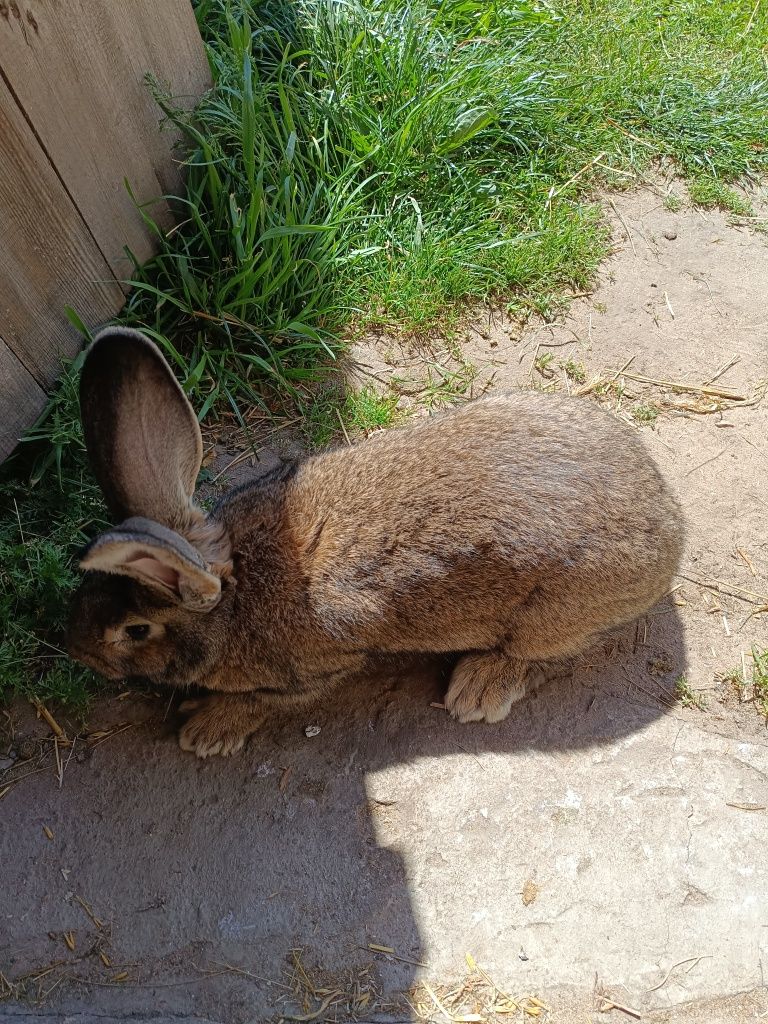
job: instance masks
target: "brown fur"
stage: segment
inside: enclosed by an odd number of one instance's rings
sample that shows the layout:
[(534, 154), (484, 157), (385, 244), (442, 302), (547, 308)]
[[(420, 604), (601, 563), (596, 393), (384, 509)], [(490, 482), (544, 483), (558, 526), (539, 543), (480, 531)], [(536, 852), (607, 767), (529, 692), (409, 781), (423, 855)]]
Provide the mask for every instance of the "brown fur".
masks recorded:
[[(71, 650), (76, 657), (114, 674), (142, 674), (171, 685), (197, 684), (234, 697), (197, 707), (181, 734), (181, 745), (202, 755), (235, 750), (273, 707), (326, 695), (342, 680), (359, 677), (373, 659), (404, 652), (462, 653), (448, 690), (447, 705), (460, 720), (499, 720), (523, 693), (528, 664), (576, 654), (602, 632), (644, 613), (668, 590), (680, 558), (683, 536), (680, 511), (636, 434), (587, 402), (528, 393), (497, 395), (356, 446), (307, 459), (228, 495), (208, 520), (213, 533), (228, 540), (232, 556), (214, 560), (222, 580), (222, 600), (205, 614), (188, 610), (124, 576), (88, 574), (72, 611)], [(139, 645), (105, 641), (106, 631), (137, 615), (159, 632)], [(183, 531), (194, 545), (195, 531)]]

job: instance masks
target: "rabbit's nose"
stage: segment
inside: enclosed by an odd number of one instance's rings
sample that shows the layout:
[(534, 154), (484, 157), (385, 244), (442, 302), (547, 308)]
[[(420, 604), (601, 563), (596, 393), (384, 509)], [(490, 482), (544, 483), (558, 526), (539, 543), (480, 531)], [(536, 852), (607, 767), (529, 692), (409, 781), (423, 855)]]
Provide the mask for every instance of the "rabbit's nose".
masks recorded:
[(92, 651), (83, 650), (76, 642), (68, 641), (66, 647), (69, 657), (111, 680), (120, 680), (125, 674), (117, 670), (104, 659), (101, 658)]

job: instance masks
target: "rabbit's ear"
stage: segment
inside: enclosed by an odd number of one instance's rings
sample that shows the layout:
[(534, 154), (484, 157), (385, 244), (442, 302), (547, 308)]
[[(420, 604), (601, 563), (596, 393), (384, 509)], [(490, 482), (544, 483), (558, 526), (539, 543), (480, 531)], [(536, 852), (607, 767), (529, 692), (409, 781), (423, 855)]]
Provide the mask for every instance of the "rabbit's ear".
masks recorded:
[(97, 537), (83, 552), (80, 562), (81, 569), (129, 576), (178, 602), (190, 610), (203, 612), (211, 610), (219, 602), (221, 595), (221, 579), (209, 571), (199, 552), (180, 535), (169, 529), (147, 519), (136, 517), (127, 520), (115, 528)]
[(158, 347), (141, 332), (116, 326), (100, 332), (87, 350), (80, 381), (80, 406), (86, 445), (94, 473), (112, 513), (118, 520), (140, 515), (179, 530), (201, 517), (191, 500), (202, 459), (202, 439), (196, 415)]

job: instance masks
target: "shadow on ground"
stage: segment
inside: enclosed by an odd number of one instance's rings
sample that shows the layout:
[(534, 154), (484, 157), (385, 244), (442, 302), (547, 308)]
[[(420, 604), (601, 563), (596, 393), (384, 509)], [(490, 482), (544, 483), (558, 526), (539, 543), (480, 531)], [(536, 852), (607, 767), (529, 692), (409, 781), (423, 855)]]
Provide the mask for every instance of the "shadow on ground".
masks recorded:
[[(513, 819), (542, 797), (530, 788), (531, 771), (550, 774), (569, 751), (614, 745), (643, 731), (673, 700), (674, 681), (685, 669), (680, 622), (673, 607), (662, 607), (530, 697), (501, 725), (458, 725), (439, 707), (446, 680), (446, 665), (399, 664), (300, 719), (284, 720), (231, 760), (198, 761), (176, 748), (175, 714), (167, 699), (135, 696), (104, 703), (91, 719), (91, 730), (131, 722), (133, 727), (64, 753), (63, 783), (59, 788), (55, 767), (20, 782), (2, 801), (3, 832), (13, 838), (14, 855), (3, 868), (1, 969), (24, 1003), (70, 1013), (98, 1006), (100, 1013), (187, 1014), (229, 1022), (316, 1011), (325, 996), (321, 993), (302, 1004), (295, 991), (336, 993), (327, 1019), (410, 1020), (411, 1014), (399, 995), (410, 988), (429, 950), (421, 931), (435, 928), (414, 915), (412, 894), (427, 878), (433, 890), (420, 897), (437, 915), (446, 891), (466, 890), (466, 918), (453, 921), (457, 942), (477, 924), (472, 894), (485, 866), (469, 848), (488, 823), (484, 776), (501, 766)], [(453, 831), (467, 835), (467, 859), (453, 864), (427, 822), (443, 803)], [(565, 824), (577, 812), (577, 796), (566, 797), (547, 812)], [(486, 878), (484, 886), (506, 901), (510, 883), (519, 890), (524, 879)], [(439, 785), (418, 786), (420, 766), (425, 760), (439, 765)], [(419, 851), (416, 864), (406, 866), (399, 848), (405, 839)], [(41, 727), (22, 714), (15, 741)], [(320, 726), (317, 736), (305, 736), (307, 725)], [(411, 795), (402, 807), (403, 784)]]

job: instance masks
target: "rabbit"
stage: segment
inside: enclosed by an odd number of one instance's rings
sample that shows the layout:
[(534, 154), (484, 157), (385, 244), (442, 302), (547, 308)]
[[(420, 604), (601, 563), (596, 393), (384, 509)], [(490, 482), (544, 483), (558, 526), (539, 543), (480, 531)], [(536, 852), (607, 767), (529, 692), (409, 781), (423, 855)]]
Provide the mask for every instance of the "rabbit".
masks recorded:
[(228, 493), (207, 516), (192, 498), (202, 459), (202, 436), (192, 407), (157, 346), (139, 331), (113, 326), (98, 334), (86, 354), (80, 387), (84, 435), (93, 470), (117, 525), (94, 539), (80, 556), (84, 576), (73, 600), (67, 638), (70, 655), (111, 679), (140, 675), (157, 684), (204, 687), (211, 695), (181, 705), (188, 717), (179, 734), (180, 747), (201, 757), (233, 754), (276, 710), (324, 699), (345, 680), (359, 680), (377, 660), (408, 653), (457, 656), (444, 703), (458, 721), (500, 722), (524, 695), (529, 668), (578, 653), (608, 630), (642, 615), (669, 590), (685, 539), (681, 512), (635, 431), (585, 400), (531, 392), (494, 394), (353, 445), (290, 463)]

